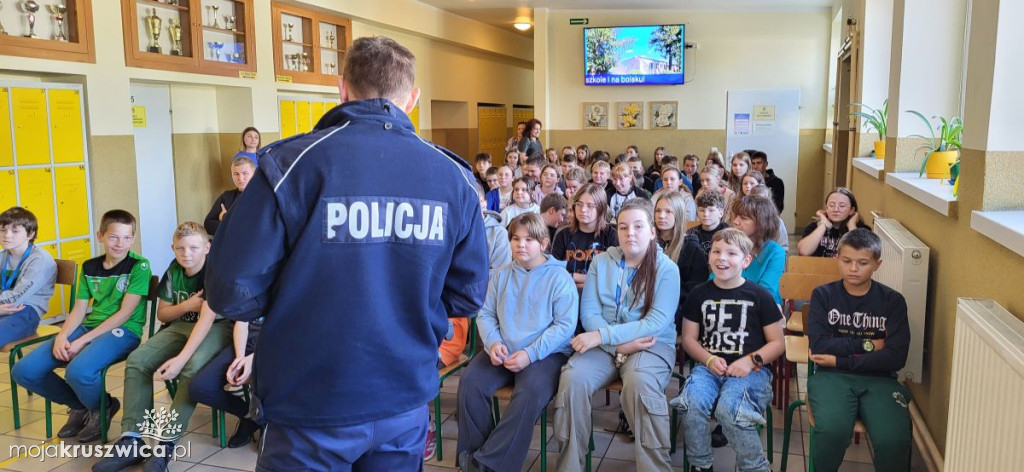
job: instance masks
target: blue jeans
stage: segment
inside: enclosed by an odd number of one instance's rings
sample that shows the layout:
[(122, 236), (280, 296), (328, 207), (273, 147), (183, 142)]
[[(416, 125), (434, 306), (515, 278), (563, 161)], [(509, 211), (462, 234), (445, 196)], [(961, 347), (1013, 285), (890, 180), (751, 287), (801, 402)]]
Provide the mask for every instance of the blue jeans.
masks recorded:
[[(125, 359), (140, 343), (140, 339), (129, 330), (118, 328), (98, 337), (85, 347), (68, 363), (56, 359), (52, 354), (55, 339), (46, 341), (15, 365), (12, 375), (18, 384), (56, 403), (62, 404), (74, 409), (99, 410), (101, 398), (106, 392), (101, 390), (100, 374), (102, 369)], [(68, 337), (68, 341), (73, 341), (91, 330), (80, 325)], [(65, 378), (63, 379), (53, 372), (55, 368), (66, 366)]]
[(756, 426), (765, 424), (764, 414), (772, 395), (770, 372), (766, 368), (742, 378), (715, 375), (702, 364), (692, 370), (684, 385), (682, 393), (669, 403), (683, 410), (684, 418), (684, 434), (687, 457), (692, 465), (702, 468), (712, 467), (713, 461), (710, 420), (712, 409), (718, 399), (715, 415), (730, 445), (736, 452), (736, 463), (739, 471), (771, 471)]
[(338, 472), (357, 471), (414, 471), (423, 470), (423, 455), (429, 418), (427, 405), (423, 405), (412, 410), (379, 420), (348, 426), (320, 427), (290, 426), (272, 422), (268, 425), (256, 468), (258, 472), (312, 471), (334, 471)]
[(40, 322), (40, 316), (33, 307), (25, 306), (22, 310), (5, 316), (0, 316), (0, 346), (3, 346), (35, 334)]

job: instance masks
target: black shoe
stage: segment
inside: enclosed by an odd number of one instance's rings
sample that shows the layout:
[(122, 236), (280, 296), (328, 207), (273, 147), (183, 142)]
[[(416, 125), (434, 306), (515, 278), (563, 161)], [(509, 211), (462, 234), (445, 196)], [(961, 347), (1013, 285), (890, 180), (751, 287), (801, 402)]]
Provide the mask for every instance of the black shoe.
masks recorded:
[(690, 472), (713, 472), (713, 467), (704, 468), (700, 468), (695, 466), (691, 466), (690, 468)]
[(256, 436), (260, 433), (261, 429), (259, 425), (253, 421), (247, 418), (242, 418), (238, 423), (235, 431), (227, 443), (227, 448), (238, 448), (247, 445), (252, 441), (256, 440)]
[(728, 440), (724, 434), (721, 425), (719, 425), (711, 432), (711, 444), (713, 448), (720, 448), (728, 445)]
[(175, 443), (163, 441), (158, 444), (163, 447), (163, 455), (158, 455), (155, 448), (152, 456), (146, 460), (142, 470), (145, 472), (167, 472), (169, 464), (174, 454)]
[[(140, 438), (129, 436), (122, 436), (113, 446), (112, 453), (115, 455), (103, 459), (93, 465), (91, 470), (94, 472), (117, 472), (141, 463), (145, 460), (139, 453), (139, 449), (144, 444)], [(121, 455), (122, 451), (126, 455)]]
[(57, 434), (59, 438), (68, 438), (76, 436), (85, 427), (89, 414), (89, 409), (68, 409), (69, 416), (68, 420)]
[[(88, 422), (78, 435), (77, 440), (81, 443), (86, 443), (98, 440), (101, 436), (101, 430), (100, 411), (90, 411)], [(113, 418), (120, 408), (120, 401), (111, 396), (108, 396), (108, 405), (106, 419), (106, 425), (108, 429)]]

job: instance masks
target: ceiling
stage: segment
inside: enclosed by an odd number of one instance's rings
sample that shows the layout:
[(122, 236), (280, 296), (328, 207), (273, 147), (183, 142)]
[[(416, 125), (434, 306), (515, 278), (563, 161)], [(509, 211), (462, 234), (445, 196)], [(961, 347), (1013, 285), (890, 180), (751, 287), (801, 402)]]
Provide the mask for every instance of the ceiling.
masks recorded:
[(784, 10), (830, 8), (835, 0), (419, 0), (425, 3), (449, 12), (504, 29), (532, 37), (533, 29), (522, 34), (511, 27), (517, 18), (524, 18), (532, 22), (532, 8), (548, 8), (552, 10), (577, 10), (581, 11), (604, 10), (700, 10), (725, 11)]

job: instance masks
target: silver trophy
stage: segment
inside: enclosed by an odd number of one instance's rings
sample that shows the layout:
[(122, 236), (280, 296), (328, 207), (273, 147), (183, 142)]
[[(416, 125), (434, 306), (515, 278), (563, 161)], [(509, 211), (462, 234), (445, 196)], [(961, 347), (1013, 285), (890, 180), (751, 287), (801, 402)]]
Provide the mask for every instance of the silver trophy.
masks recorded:
[(66, 13), (67, 9), (66, 5), (62, 4), (55, 4), (51, 5), (46, 5), (47, 10), (53, 15), (57, 25), (57, 29), (53, 39), (64, 42), (68, 42), (68, 38), (65, 36), (63, 27), (64, 19), (64, 14)]
[(292, 23), (286, 23), (285, 25), (286, 33), (285, 37), (285, 41), (292, 42), (293, 42), (293, 32), (294, 24)]
[(24, 37), (35, 38), (34, 29), (36, 18), (35, 13), (39, 11), (40, 5), (34, 0), (27, 0), (21, 4), (23, 10), (27, 15), (29, 27), (29, 32)]
[(220, 26), (218, 18), (218, 11), (220, 7), (217, 5), (213, 5), (211, 6), (213, 13), (213, 22), (212, 27), (216, 28), (220, 28)]

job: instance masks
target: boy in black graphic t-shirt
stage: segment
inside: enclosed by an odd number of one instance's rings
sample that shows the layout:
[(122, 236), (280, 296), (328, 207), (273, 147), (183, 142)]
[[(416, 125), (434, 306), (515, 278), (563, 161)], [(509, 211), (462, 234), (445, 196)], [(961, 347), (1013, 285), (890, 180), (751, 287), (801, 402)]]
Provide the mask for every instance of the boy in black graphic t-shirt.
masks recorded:
[(689, 356), (701, 364), (693, 370), (681, 394), (669, 403), (683, 410), (686, 452), (694, 471), (711, 470), (713, 459), (710, 436), (710, 418), (716, 399), (718, 404), (715, 414), (730, 444), (736, 452), (736, 464), (740, 470), (771, 470), (754, 425), (765, 423), (764, 414), (771, 397), (771, 375), (767, 366), (783, 353), (784, 347), (781, 315), (771, 294), (764, 288), (743, 278), (742, 271), (751, 263), (753, 242), (739, 229), (729, 228), (715, 234), (708, 262), (716, 278), (697, 286), (690, 292), (683, 307), (683, 347)]
[(911, 425), (908, 411), (909, 391), (896, 381), (897, 373), (905, 364), (910, 342), (906, 302), (901, 294), (870, 278), (880, 265), (881, 243), (878, 236), (866, 229), (856, 229), (849, 232), (839, 241), (838, 262), (843, 279), (817, 288), (813, 292), (807, 328), (813, 360), (818, 372), (807, 379), (808, 400), (815, 419), (814, 440), (811, 456), (818, 470), (835, 472), (841, 464), (857, 417), (863, 421), (872, 440), (876, 471), (907, 471), (910, 465)]

